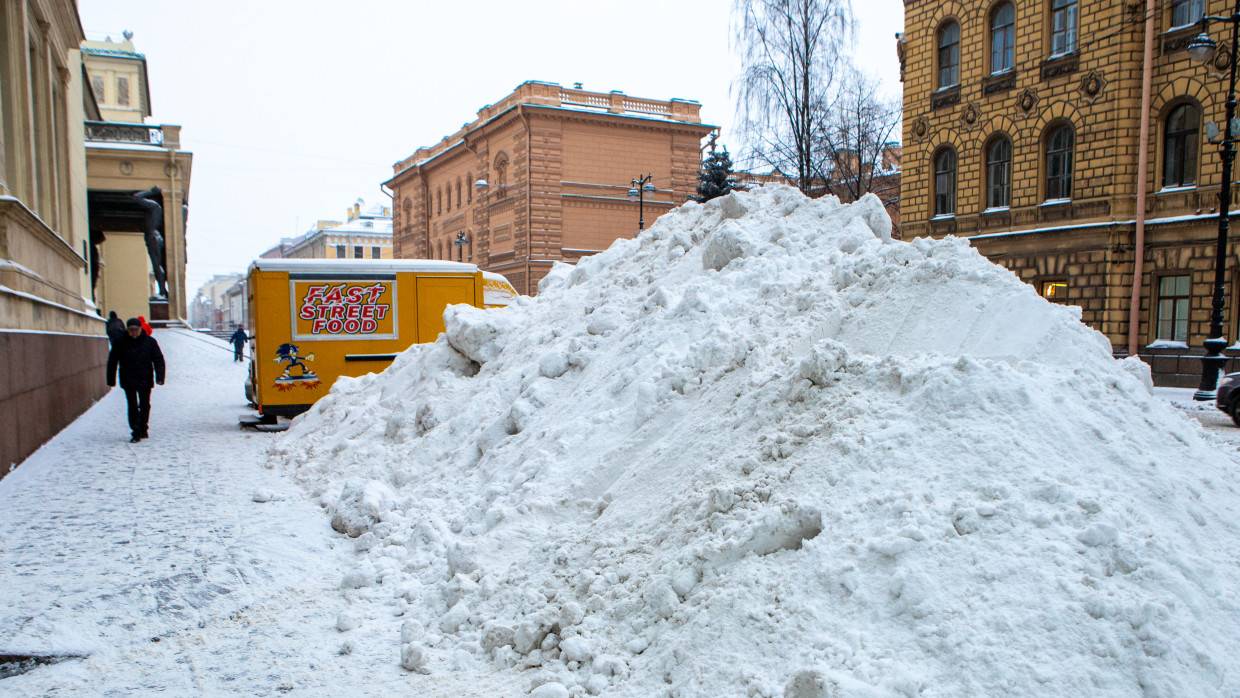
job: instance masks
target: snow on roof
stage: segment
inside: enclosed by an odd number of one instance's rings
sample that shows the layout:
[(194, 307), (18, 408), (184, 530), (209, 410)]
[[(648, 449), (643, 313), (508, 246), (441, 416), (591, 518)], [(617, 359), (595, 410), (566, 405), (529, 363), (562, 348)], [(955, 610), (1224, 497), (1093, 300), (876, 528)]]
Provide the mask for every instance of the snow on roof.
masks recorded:
[(459, 273), (472, 274), (477, 271), (477, 265), (442, 260), (412, 259), (373, 260), (367, 259), (269, 259), (261, 258), (253, 261), (250, 265), (249, 270), (302, 272), (359, 273), (417, 272)]
[(370, 217), (363, 215), (348, 222), (320, 230), (325, 234), (344, 233), (391, 234), (392, 230), (392, 218)]

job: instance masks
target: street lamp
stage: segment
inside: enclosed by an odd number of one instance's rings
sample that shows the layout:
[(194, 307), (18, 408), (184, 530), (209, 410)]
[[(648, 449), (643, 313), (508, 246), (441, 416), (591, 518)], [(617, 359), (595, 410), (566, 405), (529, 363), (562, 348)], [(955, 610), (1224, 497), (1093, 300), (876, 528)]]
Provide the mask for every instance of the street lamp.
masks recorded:
[(1226, 22), (1231, 24), (1229, 77), (1223, 137), (1220, 146), (1222, 161), (1222, 179), (1219, 204), (1218, 233), (1216, 243), (1214, 284), (1209, 335), (1203, 344), (1206, 353), (1202, 359), (1202, 379), (1193, 399), (1203, 401), (1215, 399), (1219, 375), (1225, 368), (1227, 359), (1222, 353), (1227, 344), (1223, 334), (1224, 281), (1231, 195), (1232, 166), (1235, 155), (1236, 136), (1232, 123), (1235, 116), (1236, 98), (1235, 92), (1236, 82), (1237, 40), (1240, 33), (1240, 0), (1236, 0), (1231, 16), (1206, 16), (1201, 19), (1202, 31), (1188, 43), (1187, 50), (1191, 57), (1201, 63), (1207, 63), (1217, 50), (1217, 43), (1205, 32), (1210, 23)]
[(653, 193), (655, 189), (654, 185), (651, 183), (652, 175), (648, 174), (637, 177), (631, 180), (631, 187), (626, 194), (630, 200), (636, 200), (639, 204), (639, 231), (644, 230), (644, 196), (646, 192)]
[(469, 244), (470, 240), (464, 231), (462, 231), (457, 233), (456, 239), (452, 243), (457, 246), (458, 252), (458, 261), (463, 262), (463, 250), (465, 245)]

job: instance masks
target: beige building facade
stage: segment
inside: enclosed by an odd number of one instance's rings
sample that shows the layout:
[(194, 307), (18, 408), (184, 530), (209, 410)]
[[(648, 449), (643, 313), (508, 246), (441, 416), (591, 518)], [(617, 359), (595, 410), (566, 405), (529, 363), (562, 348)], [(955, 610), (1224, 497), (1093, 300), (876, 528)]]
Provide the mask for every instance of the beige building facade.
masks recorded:
[[(86, 122), (85, 131), (93, 293), (96, 304), (105, 311), (116, 311), (122, 318), (143, 315), (156, 324), (189, 325), (186, 285), (186, 233), (193, 154), (180, 147), (180, 125), (146, 123), (151, 114), (145, 55), (135, 52), (131, 34), (126, 33), (123, 41), (85, 41), (81, 50), (89, 82), (102, 118)], [(146, 198), (160, 206), (159, 231), (164, 249), (158, 257), (166, 275), (166, 295), (159, 286), (145, 233), (144, 211), (134, 193), (147, 192)]]
[(191, 306), (191, 324), (195, 329), (223, 330), (227, 325), (227, 304), (226, 295), (229, 289), (239, 283), (243, 283), (243, 275), (239, 273), (215, 275), (200, 287)]
[(394, 256), (474, 262), (484, 269), (505, 275), (520, 293), (535, 294), (538, 282), (556, 261), (571, 262), (606, 248), (616, 239), (638, 233), (639, 204), (626, 196), (634, 177), (650, 174), (654, 191), (645, 194), (644, 216), (647, 227), (661, 214), (688, 199), (696, 190), (701, 158), (701, 140), (715, 128), (700, 122), (700, 104), (687, 99), (656, 100), (564, 87), (554, 83), (530, 81), (496, 103), (480, 109), (473, 120), (432, 146), (423, 147), (394, 165), (394, 176), (384, 184), (393, 191)]
[(107, 391), (103, 377), (107, 348), (103, 322), (91, 301), (83, 121), (100, 113), (84, 84), (79, 44), (84, 38), (74, 3), (69, 0), (6, 0), (0, 6), (0, 360), (0, 477)]
[[(1210, 124), (1222, 125), (1230, 50), (1221, 29), (1211, 30), (1222, 46), (1203, 67), (1184, 50), (1203, 13), (1227, 14), (1231, 7), (1223, 0), (1111, 3), (1062, 0), (937, 1), (905, 0), (905, 31), (899, 41), (904, 91), (904, 151), (901, 196), (901, 226), (904, 236), (967, 236), (979, 251), (1036, 287), (1047, 299), (1081, 307), (1083, 320), (1107, 336), (1117, 355), (1137, 354), (1150, 363), (1160, 384), (1194, 385), (1200, 376), (1199, 348), (1208, 333), (1221, 170), (1218, 147), (1209, 141)], [(1240, 339), (1240, 314), (1237, 310), (1237, 248), (1234, 233), (1227, 249), (1225, 338)], [(1153, 39), (1148, 56), (1145, 41), (1147, 22)], [(1143, 90), (1143, 70), (1148, 68), (1150, 89)]]

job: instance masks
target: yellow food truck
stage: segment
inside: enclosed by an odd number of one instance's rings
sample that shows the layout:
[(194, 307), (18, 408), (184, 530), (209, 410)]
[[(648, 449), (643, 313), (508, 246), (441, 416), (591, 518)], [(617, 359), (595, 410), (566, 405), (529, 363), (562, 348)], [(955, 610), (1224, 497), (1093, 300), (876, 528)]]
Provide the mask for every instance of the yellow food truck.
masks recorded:
[(443, 313), (446, 305), (462, 303), (479, 307), (504, 307), (516, 297), (516, 291), (503, 276), (479, 270), (476, 265), (438, 260), (394, 259), (258, 259), (251, 264), (247, 275), (252, 357), (246, 393), (260, 414), (241, 418), (243, 425), (275, 425), (278, 417), (291, 417), (304, 411), (326, 394), (338, 376), (357, 376), (384, 370), (398, 353), (415, 343), (433, 342), (444, 329)]

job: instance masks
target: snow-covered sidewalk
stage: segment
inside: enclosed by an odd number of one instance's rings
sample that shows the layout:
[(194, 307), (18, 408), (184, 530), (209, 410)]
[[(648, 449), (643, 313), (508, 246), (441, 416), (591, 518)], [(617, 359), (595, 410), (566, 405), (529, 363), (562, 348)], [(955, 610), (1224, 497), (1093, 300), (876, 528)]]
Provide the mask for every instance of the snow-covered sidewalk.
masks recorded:
[(273, 435), (239, 431), (235, 418), (246, 409), (242, 398), (243, 364), (232, 362), (225, 343), (200, 334), (172, 330), (156, 332), (170, 366), (167, 385), (153, 391), (150, 440), (129, 445), (122, 391), (114, 390), (0, 483), (0, 655), (79, 656), (0, 680), (0, 695), (278, 694), (299, 688), (318, 693), (375, 695), (410, 689), (423, 695), (459, 695), (460, 688), (403, 671), (385, 643), (369, 658), (362, 640), (351, 658), (339, 654), (347, 635), (337, 630), (339, 584), (347, 559), (335, 547), (344, 547), (321, 510), (298, 489), (264, 464)]

